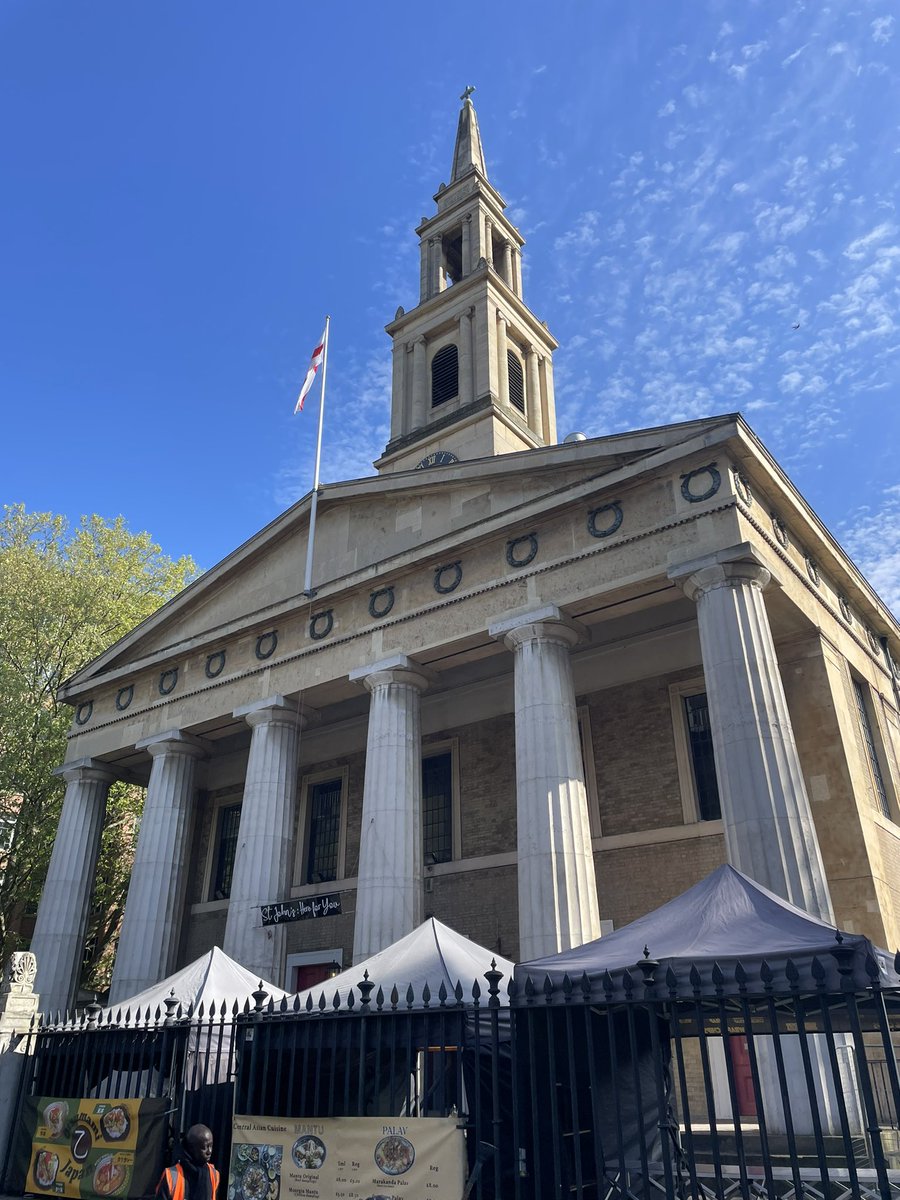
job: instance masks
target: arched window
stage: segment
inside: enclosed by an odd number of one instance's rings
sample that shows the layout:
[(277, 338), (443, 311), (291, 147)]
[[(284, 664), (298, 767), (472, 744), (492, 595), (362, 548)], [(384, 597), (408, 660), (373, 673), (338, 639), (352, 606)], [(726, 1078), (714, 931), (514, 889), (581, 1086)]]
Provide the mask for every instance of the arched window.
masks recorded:
[(525, 414), (524, 376), (521, 362), (512, 350), (507, 350), (508, 372), (509, 404)]
[(431, 405), (435, 407), (458, 395), (458, 351), (455, 343), (442, 347), (434, 356), (431, 365)]

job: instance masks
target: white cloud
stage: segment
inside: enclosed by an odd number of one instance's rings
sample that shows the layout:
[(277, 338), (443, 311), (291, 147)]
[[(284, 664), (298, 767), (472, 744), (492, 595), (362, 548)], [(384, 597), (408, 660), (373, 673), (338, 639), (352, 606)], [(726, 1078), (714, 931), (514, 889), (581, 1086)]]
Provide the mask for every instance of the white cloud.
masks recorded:
[(666, 104), (659, 109), (657, 113), (657, 117), (664, 117), (672, 115), (675, 111), (676, 106), (674, 100), (669, 100)]
[(871, 22), (872, 36), (874, 41), (879, 44), (885, 44), (890, 40), (893, 34), (893, 29), (895, 20), (892, 14), (888, 16), (877, 18)]
[(865, 257), (868, 249), (896, 233), (897, 227), (888, 222), (882, 222), (867, 234), (854, 240), (845, 250), (844, 254), (852, 260), (859, 260)]
[(805, 43), (781, 61), (781, 67), (786, 67), (795, 61), (807, 49), (808, 43)]
[(868, 506), (861, 507), (838, 528), (839, 539), (876, 591), (896, 615), (900, 616), (900, 483), (884, 489), (874, 510)]

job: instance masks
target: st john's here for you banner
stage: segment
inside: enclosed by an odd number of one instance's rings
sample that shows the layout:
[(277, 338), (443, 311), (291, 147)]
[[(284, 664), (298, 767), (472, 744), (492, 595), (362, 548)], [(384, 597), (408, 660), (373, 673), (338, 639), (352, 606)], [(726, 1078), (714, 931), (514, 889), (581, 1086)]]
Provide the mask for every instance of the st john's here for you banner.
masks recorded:
[(70, 1197), (74, 1200), (103, 1200), (110, 1197), (126, 1200), (152, 1193), (161, 1171), (167, 1113), (171, 1106), (166, 1099), (86, 1099), (46, 1096), (29, 1096), (23, 1103), (19, 1149), (29, 1154), (27, 1165), (22, 1161), (20, 1178), (24, 1177), (24, 1189), (31, 1194)]
[(459, 1200), (463, 1190), (465, 1169), (463, 1133), (456, 1118), (318, 1118), (308, 1119), (235, 1116), (227, 1200)]

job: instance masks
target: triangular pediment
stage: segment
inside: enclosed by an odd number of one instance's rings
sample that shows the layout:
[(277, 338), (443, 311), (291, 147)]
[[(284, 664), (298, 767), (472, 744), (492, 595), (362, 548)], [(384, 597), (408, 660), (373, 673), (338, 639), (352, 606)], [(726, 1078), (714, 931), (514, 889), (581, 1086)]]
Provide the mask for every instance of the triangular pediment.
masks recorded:
[[(658, 456), (682, 446), (687, 454), (715, 436), (726, 438), (735, 427), (732, 416), (570, 443), (428, 470), (416, 470), (328, 485), (320, 489), (313, 575), (314, 588), (350, 585), (376, 567), (388, 571), (404, 561), (434, 554), (440, 545), (455, 538), (461, 544), (524, 514), (535, 515), (543, 505), (564, 503), (568, 493), (594, 480), (601, 489), (604, 475), (616, 479), (651, 468)], [(65, 687), (66, 693), (114, 672), (256, 627), (310, 603), (303, 590), (311, 496), (306, 496), (77, 674)]]

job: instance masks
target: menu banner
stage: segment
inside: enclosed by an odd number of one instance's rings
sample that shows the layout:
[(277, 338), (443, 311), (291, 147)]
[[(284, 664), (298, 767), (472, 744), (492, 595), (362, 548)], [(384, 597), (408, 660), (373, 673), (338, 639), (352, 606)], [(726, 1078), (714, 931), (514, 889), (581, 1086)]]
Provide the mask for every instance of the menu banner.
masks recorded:
[(29, 1095), (23, 1102), (22, 1123), (32, 1141), (24, 1188), (27, 1193), (87, 1199), (117, 1197), (126, 1200), (152, 1192), (161, 1172), (166, 1130), (166, 1117), (171, 1105), (167, 1099), (91, 1099)]
[(457, 1118), (285, 1118), (234, 1116), (228, 1200), (401, 1200), (460, 1200), (465, 1178), (464, 1135)]

